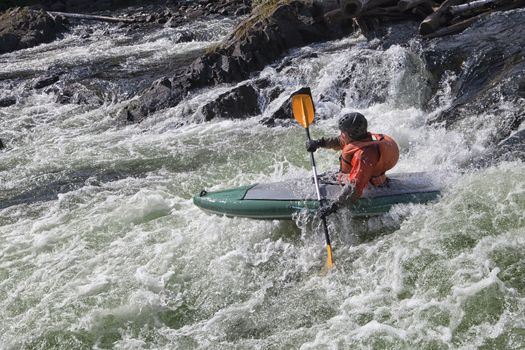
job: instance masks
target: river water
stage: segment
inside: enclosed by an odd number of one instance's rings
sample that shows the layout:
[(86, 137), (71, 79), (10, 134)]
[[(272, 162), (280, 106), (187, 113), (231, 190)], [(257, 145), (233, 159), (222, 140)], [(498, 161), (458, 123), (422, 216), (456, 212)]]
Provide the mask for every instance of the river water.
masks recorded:
[[(357, 35), (333, 42), (313, 45), (290, 52), (284, 64), (268, 67), (253, 79), (265, 77), (285, 91), (277, 101), (269, 103), (262, 97), (263, 115), (241, 120), (216, 120), (204, 122), (198, 108), (233, 86), (225, 85), (195, 92), (176, 107), (159, 112), (137, 125), (116, 124), (114, 116), (126, 99), (151, 82), (164, 67), (193, 52), (204, 49), (232, 29), (232, 21), (193, 23), (188, 30), (201, 30), (200, 42), (176, 43), (177, 32), (188, 28), (153, 30), (130, 37), (125, 30), (98, 24), (88, 39), (80, 39), (86, 28), (80, 25), (58, 42), (0, 56), (0, 97), (14, 94), (19, 100), (18, 105), (0, 109), (0, 137), (7, 146), (0, 155), (0, 349), (522, 349), (525, 345), (525, 166), (517, 161), (475, 171), (467, 165), (487, 148), (487, 140), (497, 130), (494, 115), (471, 115), (451, 131), (426, 121), (450, 103), (450, 76), (444, 77), (439, 93), (429, 97), (428, 79), (417, 41), (407, 47), (393, 46), (385, 50)], [(204, 188), (212, 190), (247, 184), (310, 175), (309, 158), (304, 149), (304, 130), (291, 124), (268, 128), (259, 124), (261, 118), (271, 114), (292, 91), (306, 84), (313, 89), (319, 121), (312, 128), (313, 137), (336, 134), (336, 118), (342, 110), (356, 109), (368, 116), (371, 130), (392, 135), (399, 143), (402, 154), (395, 172), (429, 171), (446, 186), (440, 201), (427, 205), (399, 206), (383, 217), (357, 222), (344, 211), (330, 218), (336, 268), (328, 274), (319, 273), (326, 254), (322, 235), (315, 223), (245, 220), (206, 215), (192, 204), (191, 197)], [(58, 67), (71, 76), (105, 85), (102, 105), (57, 104), (55, 92), (28, 89), (36, 77)], [(323, 149), (316, 154), (320, 171), (335, 169), (338, 155)], [(423, 111), (422, 104), (430, 98), (432, 111)]]

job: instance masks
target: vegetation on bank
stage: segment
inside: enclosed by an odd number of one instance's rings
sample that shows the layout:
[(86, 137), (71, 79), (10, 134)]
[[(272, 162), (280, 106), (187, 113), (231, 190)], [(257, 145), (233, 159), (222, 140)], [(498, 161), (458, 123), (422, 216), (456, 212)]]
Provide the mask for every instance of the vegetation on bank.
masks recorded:
[(206, 49), (206, 54), (212, 54), (217, 52), (227, 46), (232, 37), (236, 41), (247, 36), (251, 29), (257, 23), (268, 20), (275, 9), (284, 4), (290, 3), (292, 0), (252, 0), (252, 11), (248, 18), (240, 22), (234, 30), (230, 37), (225, 39), (223, 42), (219, 42), (212, 45)]

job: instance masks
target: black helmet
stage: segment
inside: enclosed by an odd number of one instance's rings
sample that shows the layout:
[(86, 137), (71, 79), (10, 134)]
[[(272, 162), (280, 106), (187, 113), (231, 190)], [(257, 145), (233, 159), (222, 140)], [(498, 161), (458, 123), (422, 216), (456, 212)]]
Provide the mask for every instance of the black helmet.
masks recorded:
[(367, 128), (368, 124), (366, 118), (361, 113), (355, 112), (350, 112), (352, 113), (347, 113), (340, 117), (338, 124), (340, 131), (347, 133), (351, 137), (357, 139), (364, 137), (367, 133)]

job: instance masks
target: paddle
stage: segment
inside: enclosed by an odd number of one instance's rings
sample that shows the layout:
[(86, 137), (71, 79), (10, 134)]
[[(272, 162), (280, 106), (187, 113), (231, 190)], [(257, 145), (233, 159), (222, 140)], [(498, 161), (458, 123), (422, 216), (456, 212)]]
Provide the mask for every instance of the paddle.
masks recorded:
[[(315, 111), (310, 88), (303, 88), (292, 94), (292, 107), (293, 115), (299, 124), (305, 128), (308, 140), (311, 140), (309, 129), (309, 127), (314, 121), (315, 115)], [(327, 260), (325, 266), (325, 268), (329, 269), (333, 267), (333, 260), (331, 243), (325, 216), (322, 217), (322, 222), (324, 229), (327, 252)], [(310, 152), (311, 161), (313, 170), (314, 181), (316, 189), (318, 201), (321, 203), (322, 198), (320, 192), (315, 160), (313, 152)]]

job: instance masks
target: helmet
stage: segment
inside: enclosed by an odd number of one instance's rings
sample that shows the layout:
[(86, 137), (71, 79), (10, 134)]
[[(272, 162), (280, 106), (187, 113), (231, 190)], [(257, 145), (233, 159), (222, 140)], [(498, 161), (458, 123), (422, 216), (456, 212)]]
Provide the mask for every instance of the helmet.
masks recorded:
[(350, 112), (352, 113), (347, 113), (340, 117), (338, 124), (340, 131), (345, 132), (349, 136), (353, 138), (359, 139), (367, 134), (367, 128), (368, 124), (366, 118), (361, 113), (355, 112)]

